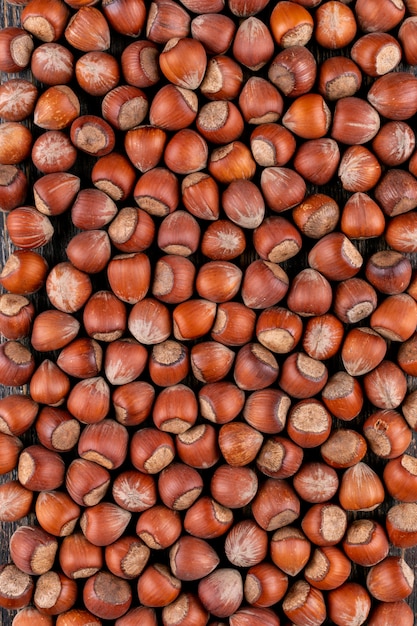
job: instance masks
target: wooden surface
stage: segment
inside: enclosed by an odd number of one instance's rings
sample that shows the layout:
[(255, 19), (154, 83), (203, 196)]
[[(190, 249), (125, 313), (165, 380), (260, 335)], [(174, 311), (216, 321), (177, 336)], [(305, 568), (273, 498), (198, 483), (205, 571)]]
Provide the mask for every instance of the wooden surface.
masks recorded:
[[(63, 251), (70, 235), (69, 224), (64, 222), (53, 241), (53, 245), (46, 246), (43, 253), (49, 262), (64, 260)], [(21, 9), (0, 1), (0, 27), (19, 24), (19, 16)], [(8, 562), (9, 558), (8, 551), (8, 545), (9, 539), (17, 524), (0, 524), (0, 563)], [(2, 267), (11, 250), (4, 226), (5, 216), (0, 214), (0, 226), (2, 235), (1, 239), (0, 260)], [(364, 256), (368, 256), (381, 247), (381, 242), (372, 240), (362, 242), (356, 242), (360, 251)], [(338, 183), (319, 190), (332, 195), (342, 206), (345, 196)], [(285, 266), (290, 276), (301, 270), (306, 256), (301, 254)], [(405, 551), (405, 557), (410, 566), (415, 570), (417, 565), (417, 549)], [(0, 609), (0, 625), (7, 626), (11, 624), (13, 613)], [(408, 600), (416, 613), (417, 610), (417, 587), (416, 590)], [(383, 517), (389, 505), (387, 500), (378, 512), (378, 516), (382, 522)], [(410, 453), (417, 456), (417, 450), (416, 437), (410, 447)], [(409, 378), (409, 390), (417, 388), (417, 381)], [(25, 444), (31, 442), (33, 435), (28, 432), (24, 437)], [(44, 304), (42, 297), (37, 299), (37, 308), (41, 311)], [(373, 467), (383, 467), (374, 456), (371, 460)], [(77, 173), (85, 170), (83, 162), (78, 162)], [(363, 583), (363, 571), (357, 573), (357, 580)], [(12, 391), (4, 388), (0, 390), (0, 395), (6, 395)], [(29, 522), (34, 518), (21, 520), (20, 525)], [(417, 258), (412, 258), (413, 267), (417, 267)], [(0, 481), (9, 480), (10, 476), (0, 477)], [(13, 76), (2, 75), (2, 80), (6, 80)], [(339, 362), (334, 362), (335, 372), (339, 367)], [(392, 554), (399, 554), (400, 550), (392, 549)], [(29, 178), (33, 177), (33, 173), (29, 168), (28, 173)], [(312, 192), (317, 190), (310, 187), (308, 191)], [(366, 517), (365, 513), (356, 516)], [(312, 458), (316, 453), (312, 451)]]

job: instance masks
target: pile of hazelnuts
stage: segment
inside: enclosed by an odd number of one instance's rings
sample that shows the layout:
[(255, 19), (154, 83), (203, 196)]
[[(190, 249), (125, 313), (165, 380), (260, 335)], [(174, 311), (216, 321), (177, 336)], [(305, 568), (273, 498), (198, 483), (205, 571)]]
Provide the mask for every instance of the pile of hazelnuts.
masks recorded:
[(0, 31), (0, 206), (4, 227), (4, 258), (0, 274), (0, 382), (5, 392), (0, 400), (0, 522), (9, 542), (6, 560), (0, 564), (0, 608), (12, 626), (308, 626), (413, 625), (414, 570), (417, 541), (417, 272), (417, 155), (415, 125), (417, 110), (417, 0), (6, 0), (6, 23)]

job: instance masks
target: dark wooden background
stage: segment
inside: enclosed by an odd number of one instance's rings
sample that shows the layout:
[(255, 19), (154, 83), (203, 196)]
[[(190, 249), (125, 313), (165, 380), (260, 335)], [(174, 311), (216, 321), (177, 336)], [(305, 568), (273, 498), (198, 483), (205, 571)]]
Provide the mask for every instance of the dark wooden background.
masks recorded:
[[(49, 262), (53, 261), (57, 262), (65, 259), (63, 252), (70, 236), (68, 229), (69, 225), (64, 222), (56, 232), (52, 243), (44, 248), (43, 253)], [(19, 25), (21, 8), (9, 4), (3, 0), (0, 0), (0, 28), (12, 25)], [(0, 564), (10, 561), (8, 549), (9, 539), (17, 524), (4, 524), (0, 522)], [(12, 250), (5, 228), (5, 215), (0, 214), (0, 258), (1, 268)], [(356, 242), (360, 251), (365, 257), (381, 247), (383, 243), (372, 240), (362, 242)], [(343, 206), (344, 194), (339, 185), (335, 184), (319, 190), (332, 196)], [(288, 269), (290, 275), (300, 270), (305, 259), (304, 255), (298, 255), (295, 261), (290, 261)], [(417, 563), (417, 549), (405, 551), (405, 557), (409, 565), (416, 571)], [(10, 626), (12, 621), (13, 613), (0, 609), (0, 626)], [(417, 584), (416, 589), (408, 601), (416, 614), (417, 608)], [(378, 515), (382, 521), (384, 515), (390, 504), (388, 500), (378, 511)], [(415, 434), (414, 439), (410, 447), (410, 453), (417, 456), (417, 439)], [(372, 461), (372, 467), (382, 469), (383, 465), (373, 456)], [(0, 396), (7, 395), (15, 390), (0, 387)], [(409, 378), (409, 390), (417, 388), (417, 380)], [(86, 171), (81, 158), (77, 165), (77, 173)], [(42, 310), (43, 305), (42, 296), (38, 296), (36, 302), (38, 310)], [(27, 169), (28, 179), (33, 181), (34, 173), (28, 164)], [(27, 433), (23, 438), (25, 443), (31, 443), (32, 433)], [(11, 75), (2, 74), (0, 80), (5, 81), (18, 75)], [(363, 583), (363, 571), (357, 573), (357, 580)], [(0, 482), (10, 479), (11, 475), (0, 476)], [(417, 268), (417, 258), (411, 258), (414, 267)], [(21, 520), (20, 524), (31, 522), (32, 518)], [(399, 554), (400, 550), (392, 549), (392, 554)], [(24, 75), (27, 77), (31, 75), (27, 71)], [(320, 60), (320, 51), (316, 56)]]

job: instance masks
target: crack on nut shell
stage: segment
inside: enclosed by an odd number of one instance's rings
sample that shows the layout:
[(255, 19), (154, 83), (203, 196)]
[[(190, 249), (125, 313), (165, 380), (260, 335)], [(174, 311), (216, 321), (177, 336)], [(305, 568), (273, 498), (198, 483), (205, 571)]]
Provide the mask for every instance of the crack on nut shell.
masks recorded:
[(59, 597), (61, 590), (61, 583), (58, 574), (55, 572), (46, 572), (37, 580), (34, 596), (34, 601), (39, 608), (44, 609), (50, 609), (54, 607)]
[(395, 44), (390, 42), (381, 47), (376, 56), (375, 61), (375, 70), (378, 75), (383, 75), (389, 72), (398, 65), (401, 60), (401, 51), (399, 47)]

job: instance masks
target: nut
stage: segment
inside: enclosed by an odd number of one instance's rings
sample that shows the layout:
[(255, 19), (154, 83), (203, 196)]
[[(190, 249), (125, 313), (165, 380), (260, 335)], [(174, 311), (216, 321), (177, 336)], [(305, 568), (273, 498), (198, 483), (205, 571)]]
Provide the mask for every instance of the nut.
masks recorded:
[(70, 45), (83, 52), (96, 51), (105, 51), (110, 47), (111, 39), (109, 26), (102, 12), (93, 6), (82, 6), (71, 17), (66, 26), (64, 33), (65, 38)]

